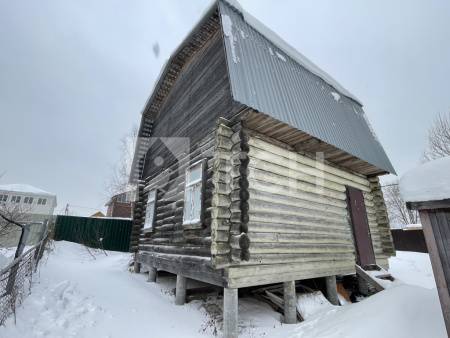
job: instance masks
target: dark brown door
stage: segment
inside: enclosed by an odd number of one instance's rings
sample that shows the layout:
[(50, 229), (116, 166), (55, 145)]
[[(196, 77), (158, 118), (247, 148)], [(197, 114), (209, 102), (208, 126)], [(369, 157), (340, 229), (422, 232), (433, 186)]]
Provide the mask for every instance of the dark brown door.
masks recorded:
[(351, 187), (347, 187), (347, 200), (353, 231), (358, 265), (362, 266), (362, 267), (376, 263), (372, 241), (368, 222), (367, 213), (364, 201), (364, 197), (361, 190)]

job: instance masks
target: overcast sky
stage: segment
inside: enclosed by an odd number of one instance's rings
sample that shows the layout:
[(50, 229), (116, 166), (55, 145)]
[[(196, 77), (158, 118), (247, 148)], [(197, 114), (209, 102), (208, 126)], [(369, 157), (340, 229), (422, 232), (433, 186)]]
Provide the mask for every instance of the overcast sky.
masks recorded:
[[(140, 120), (140, 113), (163, 63), (186, 35), (209, 4), (211, 0), (144, 0), (140, 1), (98, 0), (68, 0), (12, 1), (0, 0), (0, 173), (6, 172), (0, 183), (26, 183), (58, 194), (58, 212), (68, 203), (74, 213), (86, 215), (103, 208), (107, 198), (105, 187), (113, 166), (119, 157), (119, 140)], [(367, 114), (397, 172), (401, 174), (418, 163), (426, 143), (426, 132), (436, 114), (450, 111), (450, 0), (425, 1), (421, 0), (382, 1), (336, 0), (242, 0), (243, 7), (275, 31), (320, 67), (330, 74), (363, 102)], [(154, 56), (153, 45), (157, 42), (160, 47), (159, 57)]]

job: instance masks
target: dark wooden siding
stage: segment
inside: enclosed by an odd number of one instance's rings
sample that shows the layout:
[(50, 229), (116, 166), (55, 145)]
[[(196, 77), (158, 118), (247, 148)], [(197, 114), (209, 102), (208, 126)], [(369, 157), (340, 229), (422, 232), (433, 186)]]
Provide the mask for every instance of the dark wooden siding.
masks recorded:
[[(158, 138), (175, 137), (184, 137), (189, 138), (189, 142), (192, 148), (209, 133), (213, 130), (218, 117), (230, 117), (233, 113), (233, 104), (228, 76), (224, 50), (221, 36), (218, 32), (202, 49), (195, 54), (192, 60), (185, 66), (167, 97), (159, 113), (154, 120), (152, 136), (152, 143), (147, 154), (144, 169), (144, 177), (153, 177), (173, 164), (176, 160), (177, 155), (167, 149)], [(162, 165), (155, 165), (155, 159), (162, 160)]]
[(423, 230), (421, 229), (392, 229), (391, 232), (394, 244), (395, 250), (400, 251), (410, 251), (415, 252), (428, 253), (428, 251), (425, 240)]
[[(419, 207), (426, 207), (430, 208), (435, 205), (438, 209), (420, 209), (420, 215), (426, 241), (430, 256), (439, 297), (448, 335), (450, 336), (450, 206), (448, 203), (450, 200), (442, 201), (420, 203), (415, 204)], [(447, 206), (444, 208), (439, 208)]]
[[(228, 79), (224, 49), (221, 35), (217, 34), (198, 51), (184, 68), (173, 86), (153, 123), (152, 142), (146, 157), (143, 179), (144, 183), (144, 191), (141, 197), (142, 210), (140, 214), (145, 214), (146, 201), (149, 190), (158, 189), (154, 227), (153, 231), (141, 230), (138, 241), (139, 249), (138, 261), (175, 273), (186, 270), (186, 266), (189, 266), (190, 277), (218, 284), (222, 281), (222, 270), (213, 270), (210, 264), (211, 252), (211, 214), (213, 183), (212, 185), (216, 128), (219, 117), (232, 118), (239, 115), (240, 106), (232, 100)], [(205, 160), (205, 175), (202, 223), (194, 225), (183, 225), (184, 189), (186, 168), (199, 160)]]

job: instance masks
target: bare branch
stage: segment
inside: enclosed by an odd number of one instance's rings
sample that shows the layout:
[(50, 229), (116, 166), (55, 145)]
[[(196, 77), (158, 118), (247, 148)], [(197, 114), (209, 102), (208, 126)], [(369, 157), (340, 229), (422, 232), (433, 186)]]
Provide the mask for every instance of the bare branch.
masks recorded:
[(107, 187), (106, 189), (109, 196), (113, 196), (119, 193), (125, 192), (129, 187), (129, 180), (134, 153), (135, 147), (137, 141), (138, 133), (138, 128), (135, 124), (130, 131), (120, 139), (119, 144), (120, 158), (116, 165), (112, 169), (112, 173), (110, 178), (107, 183)]
[(450, 156), (450, 113), (446, 115), (441, 114), (436, 118), (432, 127), (430, 128), (428, 138), (428, 145), (423, 157), (425, 161), (428, 161), (448, 156)]
[(419, 221), (419, 217), (417, 211), (414, 211), (407, 209), (406, 204), (401, 196), (399, 187), (398, 183), (394, 183), (383, 187), (383, 194), (385, 199), (386, 207), (388, 211), (389, 218), (392, 224), (406, 225), (411, 224), (417, 224)]
[(7, 222), (11, 224), (13, 224), (20, 227), (21, 228), (23, 228), (23, 225), (11, 219), (4, 215), (0, 212), (0, 217), (6, 221)]

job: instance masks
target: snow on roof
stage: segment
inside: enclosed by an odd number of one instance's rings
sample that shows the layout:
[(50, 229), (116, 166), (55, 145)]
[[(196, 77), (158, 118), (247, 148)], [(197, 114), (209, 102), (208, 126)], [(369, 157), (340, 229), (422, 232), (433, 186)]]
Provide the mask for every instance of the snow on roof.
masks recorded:
[(407, 202), (416, 202), (437, 201), (446, 199), (450, 199), (450, 156), (449, 156), (423, 164), (408, 172), (400, 179), (400, 189), (403, 199)]
[(22, 193), (28, 193), (32, 194), (41, 195), (56, 196), (55, 194), (45, 191), (30, 185), (26, 184), (8, 184), (6, 185), (0, 185), (0, 191), (6, 191)]
[(319, 77), (342, 94), (352, 99), (362, 106), (362, 102), (341, 85), (330, 75), (321, 69), (306, 57), (291, 46), (276, 33), (269, 28), (260, 21), (250, 14), (246, 12), (237, 0), (222, 0), (224, 1), (241, 13), (244, 19), (249, 25), (260, 33), (295, 61), (312, 73)]

